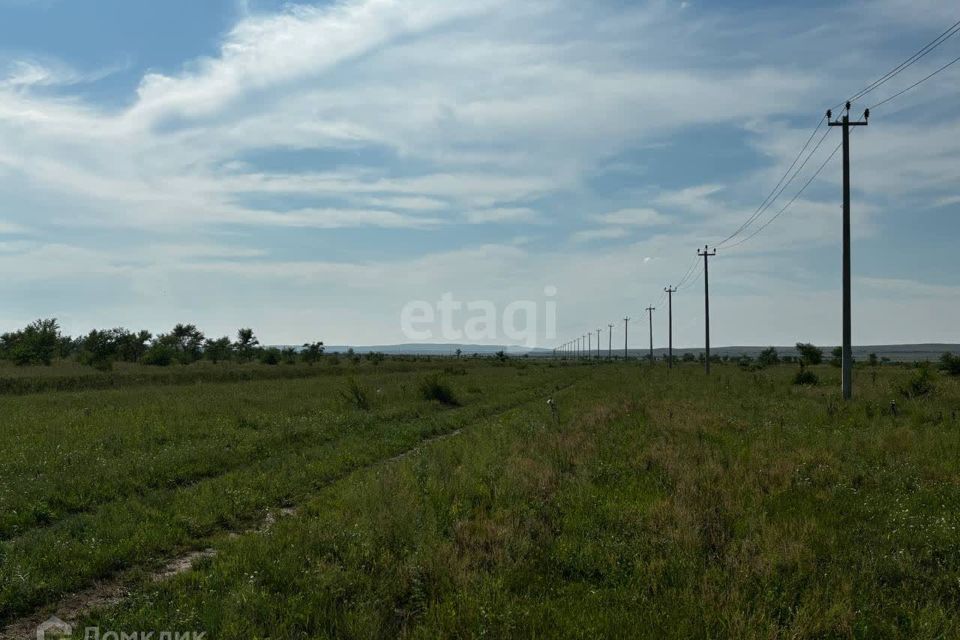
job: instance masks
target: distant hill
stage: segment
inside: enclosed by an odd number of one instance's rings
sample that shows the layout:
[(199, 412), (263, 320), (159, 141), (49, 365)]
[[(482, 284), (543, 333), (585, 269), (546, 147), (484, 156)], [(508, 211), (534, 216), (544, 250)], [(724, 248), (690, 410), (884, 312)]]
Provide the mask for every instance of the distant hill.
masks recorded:
[[(549, 356), (553, 353), (552, 349), (531, 349), (520, 346), (492, 345), (412, 343), (405, 344), (362, 346), (332, 345), (326, 347), (326, 353), (344, 353), (352, 348), (358, 354), (376, 352), (393, 355), (455, 355), (457, 348), (461, 349), (464, 356), (478, 355), (492, 355), (502, 350), (513, 356)], [(853, 346), (854, 358), (862, 361), (867, 359), (871, 352), (896, 362), (935, 361), (945, 352), (960, 354), (960, 344), (930, 343), (932, 344), (876, 345)], [(769, 346), (723, 346), (710, 349), (714, 355), (733, 357), (743, 355), (754, 357)], [(673, 349), (675, 356), (682, 357), (685, 353), (700, 354), (704, 349), (678, 347)], [(780, 355), (797, 355), (795, 346), (774, 346)], [(648, 355), (648, 350), (640, 348), (630, 348), (629, 357), (642, 357)], [(663, 357), (668, 350), (664, 348), (654, 348), (655, 357)], [(827, 358), (836, 345), (821, 346)], [(613, 348), (614, 355), (622, 356), (624, 350)], [(601, 355), (606, 355), (606, 348), (600, 348)]]

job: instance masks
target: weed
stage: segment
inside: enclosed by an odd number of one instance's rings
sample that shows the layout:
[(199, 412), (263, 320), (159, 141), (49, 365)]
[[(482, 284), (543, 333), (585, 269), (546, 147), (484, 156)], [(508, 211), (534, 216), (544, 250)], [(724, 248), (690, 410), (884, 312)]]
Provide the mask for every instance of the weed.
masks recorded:
[(908, 398), (917, 398), (929, 395), (935, 391), (935, 386), (932, 372), (929, 366), (921, 366), (917, 370), (911, 377), (905, 386), (901, 387), (901, 394)]
[(423, 379), (420, 384), (420, 392), (423, 399), (430, 401), (436, 401), (444, 405), (451, 406), (456, 406), (460, 404), (451, 386), (439, 374), (434, 374)]
[(340, 391), (340, 396), (348, 406), (354, 408), (365, 411), (370, 409), (369, 393), (355, 378), (351, 377), (347, 381), (347, 388)]

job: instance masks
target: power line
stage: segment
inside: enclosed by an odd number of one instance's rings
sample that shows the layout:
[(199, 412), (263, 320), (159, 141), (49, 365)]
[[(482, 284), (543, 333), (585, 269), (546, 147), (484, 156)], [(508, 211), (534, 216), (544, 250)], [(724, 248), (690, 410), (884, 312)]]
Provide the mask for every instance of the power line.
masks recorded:
[(676, 286), (679, 287), (686, 283), (688, 279), (692, 274), (695, 268), (699, 266), (700, 262), (698, 258), (695, 257), (687, 270)]
[(936, 38), (907, 59), (867, 86), (856, 93), (847, 100), (840, 103), (832, 108), (837, 109), (842, 106), (847, 102), (852, 102), (865, 96), (884, 84), (897, 75), (930, 53), (959, 31), (960, 31), (960, 19)]
[[(800, 165), (794, 172), (789, 179), (783, 186), (778, 194), (770, 203), (770, 205), (788, 188), (803, 170), (810, 160), (816, 153), (822, 145), (825, 139), (829, 133), (829, 129), (824, 131), (817, 143)], [(788, 204), (775, 215), (774, 219), (780, 215), (793, 201)], [(740, 240), (727, 248), (735, 247), (744, 242), (746, 240)], [(770, 221), (761, 226), (760, 229), (765, 228)], [(757, 230), (747, 238), (752, 237), (760, 230)], [(770, 209), (768, 205), (764, 210)], [(755, 221), (760, 218), (757, 217), (753, 219)]]
[[(676, 286), (677, 290), (686, 290), (690, 288), (695, 285), (698, 281), (703, 272), (702, 263), (698, 265), (700, 267), (694, 277), (682, 286)], [(699, 264), (699, 258), (698, 261)]]
[(726, 238), (715, 245), (719, 247), (725, 244), (734, 238), (742, 232), (770, 207), (779, 197), (792, 181), (795, 175), (784, 185), (784, 181), (796, 165), (800, 158), (809, 146), (825, 119), (825, 117), (821, 117), (816, 126), (801, 149), (791, 164), (783, 175), (755, 212), (736, 230)]
[(960, 57), (958, 57), (939, 68), (925, 77), (904, 89), (896, 93), (871, 107), (869, 108), (874, 109), (887, 103), (909, 91), (938, 74), (947, 68), (960, 61)]
[(748, 241), (764, 230), (768, 226), (782, 215), (799, 197), (814, 180), (815, 180), (841, 147), (842, 143), (837, 146), (804, 185), (782, 209), (770, 219), (752, 233), (753, 234), (726, 248), (729, 250), (735, 248)]

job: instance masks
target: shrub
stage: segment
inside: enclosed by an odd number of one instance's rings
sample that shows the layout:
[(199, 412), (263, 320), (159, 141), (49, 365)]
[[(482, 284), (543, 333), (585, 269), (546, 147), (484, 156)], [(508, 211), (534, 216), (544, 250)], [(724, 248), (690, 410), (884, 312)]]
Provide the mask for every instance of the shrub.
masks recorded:
[(347, 388), (340, 392), (340, 396), (348, 406), (365, 411), (370, 409), (369, 395), (364, 387), (352, 377), (347, 380)]
[(457, 406), (459, 403), (451, 386), (438, 375), (433, 375), (422, 380), (420, 384), (420, 393), (425, 400), (431, 401), (435, 401), (448, 406)]
[(779, 364), (780, 360), (777, 350), (773, 347), (769, 347), (761, 352), (758, 357), (758, 361), (761, 366), (770, 366)]
[(263, 349), (261, 353), (260, 358), (261, 363), (270, 366), (278, 365), (281, 360), (281, 353), (279, 349), (273, 348)]
[(162, 343), (157, 343), (150, 347), (144, 355), (142, 360), (143, 364), (150, 366), (169, 366), (174, 360), (175, 353), (172, 347)]
[(912, 398), (917, 398), (931, 394), (936, 389), (933, 380), (933, 375), (929, 366), (922, 365), (909, 380), (906, 386), (901, 388), (901, 392), (905, 397)]
[(823, 353), (822, 350), (810, 343), (796, 343), (796, 349), (800, 355), (801, 361), (807, 365), (816, 365), (822, 362)]
[(956, 356), (950, 353), (944, 353), (940, 360), (940, 368), (948, 374), (954, 376), (960, 376), (960, 356)]
[(815, 386), (819, 384), (819, 377), (813, 372), (806, 369), (802, 369), (794, 376), (793, 383), (795, 385)]

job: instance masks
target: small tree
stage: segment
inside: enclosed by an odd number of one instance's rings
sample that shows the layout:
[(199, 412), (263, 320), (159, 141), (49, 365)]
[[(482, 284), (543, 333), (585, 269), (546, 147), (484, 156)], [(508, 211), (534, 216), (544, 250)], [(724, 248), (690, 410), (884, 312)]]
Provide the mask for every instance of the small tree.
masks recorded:
[(759, 354), (758, 359), (759, 364), (763, 366), (770, 366), (779, 364), (780, 360), (777, 350), (773, 347), (764, 350)]
[(266, 348), (259, 351), (260, 362), (267, 365), (278, 365), (281, 360), (281, 354), (280, 350), (274, 347)]
[(0, 357), (13, 360), (16, 365), (23, 366), (33, 364), (51, 365), (53, 359), (61, 350), (63, 338), (60, 334), (59, 326), (56, 319), (39, 319), (21, 330), (0, 336)]
[(868, 357), (868, 360), (871, 367), (875, 367), (879, 365), (879, 359), (876, 353), (870, 353)]
[(220, 362), (229, 360), (233, 354), (233, 345), (229, 337), (225, 336), (218, 339), (208, 339), (204, 346), (204, 354), (206, 358), (216, 364)]
[(321, 341), (317, 342), (304, 344), (301, 350), (301, 356), (304, 361), (311, 366), (321, 359), (325, 349), (324, 343)]
[(118, 348), (116, 331), (106, 331), (92, 330), (88, 335), (81, 339), (81, 351), (79, 355), (81, 362), (102, 370), (108, 370), (112, 368), (112, 363), (117, 356)]
[(150, 366), (168, 366), (172, 364), (176, 354), (175, 350), (170, 345), (158, 340), (147, 349), (142, 359), (143, 364)]
[(169, 334), (162, 334), (155, 339), (154, 345), (162, 345), (172, 351), (175, 358), (184, 364), (195, 362), (202, 357), (204, 341), (204, 335), (194, 324), (177, 324)]
[(148, 331), (144, 330), (134, 333), (125, 329), (120, 328), (111, 330), (116, 344), (116, 354), (118, 359), (128, 362), (137, 362), (141, 360), (146, 352), (153, 335)]
[(960, 376), (960, 356), (956, 356), (950, 353), (945, 353), (941, 356), (940, 363), (940, 369), (952, 376)]
[(822, 364), (823, 353), (821, 349), (809, 343), (796, 343), (796, 349), (800, 355), (801, 366), (814, 365)]
[(238, 358), (242, 362), (248, 362), (253, 359), (259, 345), (259, 341), (255, 336), (253, 330), (249, 328), (240, 328), (237, 333), (237, 339), (234, 345)]

